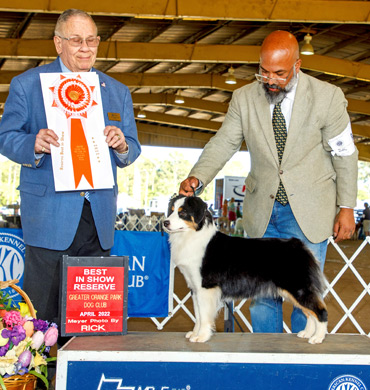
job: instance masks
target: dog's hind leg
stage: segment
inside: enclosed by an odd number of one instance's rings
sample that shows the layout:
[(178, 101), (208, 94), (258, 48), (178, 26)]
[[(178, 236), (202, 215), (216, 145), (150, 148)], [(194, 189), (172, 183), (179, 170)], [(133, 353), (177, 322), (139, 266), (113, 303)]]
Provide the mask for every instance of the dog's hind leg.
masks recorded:
[(307, 318), (307, 323), (305, 329), (298, 333), (298, 337), (304, 338), (308, 338), (308, 342), (312, 344), (319, 344), (324, 340), (327, 330), (327, 311), (326, 306), (321, 296), (311, 292), (307, 292), (296, 298), (286, 290), (279, 290), (279, 294), (293, 303), (297, 307), (301, 309)]
[(221, 290), (217, 287), (208, 289), (204, 288), (200, 288), (197, 292), (198, 306), (199, 310), (200, 326), (197, 334), (193, 333), (193, 334), (190, 338), (190, 342), (205, 342), (209, 340), (212, 334), (214, 327), (214, 323), (218, 310), (221, 298)]
[(192, 296), (194, 311), (196, 321), (193, 330), (188, 332), (187, 333), (185, 337), (189, 339), (192, 337), (197, 335), (199, 331), (200, 326), (200, 322), (199, 305), (197, 294), (193, 291), (192, 292)]
[(298, 332), (297, 336), (301, 338), (305, 338), (308, 339), (312, 337), (315, 334), (316, 330), (316, 323), (315, 318), (311, 315), (307, 315), (306, 313), (307, 317), (307, 321), (305, 329), (299, 332)]
[[(308, 342), (311, 344), (317, 344), (321, 343), (324, 339), (327, 332), (327, 321), (328, 315), (326, 306), (322, 298), (318, 295), (313, 295), (306, 307), (302, 308), (302, 309), (308, 318), (306, 329), (302, 332), (305, 332), (307, 338), (309, 338)], [(314, 324), (314, 334), (310, 334), (313, 328)], [(307, 330), (307, 325), (309, 327)]]
[(311, 344), (317, 344), (322, 343), (325, 338), (327, 331), (327, 322), (321, 322), (314, 318), (314, 319), (316, 323), (316, 330), (314, 334), (309, 338), (308, 342)]
[(297, 334), (297, 336), (303, 338), (307, 338), (309, 343), (312, 344), (317, 344), (321, 343), (324, 339), (327, 332), (327, 322), (321, 322), (313, 315), (308, 315), (307, 322), (305, 329), (301, 331)]
[(314, 344), (322, 343), (324, 339), (327, 332), (327, 326), (328, 316), (327, 309), (326, 305), (321, 296), (317, 295), (311, 302), (308, 308), (311, 309), (314, 314), (314, 318), (316, 327), (316, 331), (309, 339), (309, 343)]

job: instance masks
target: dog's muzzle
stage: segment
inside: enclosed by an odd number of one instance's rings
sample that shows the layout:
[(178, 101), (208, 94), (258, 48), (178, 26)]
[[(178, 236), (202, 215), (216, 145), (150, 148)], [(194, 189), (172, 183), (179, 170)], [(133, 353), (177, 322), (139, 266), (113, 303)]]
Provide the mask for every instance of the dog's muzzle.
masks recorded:
[(174, 233), (182, 231), (184, 231), (184, 228), (181, 227), (177, 229), (171, 229), (170, 226), (171, 224), (169, 220), (165, 220), (163, 223), (163, 228), (165, 232), (170, 233)]

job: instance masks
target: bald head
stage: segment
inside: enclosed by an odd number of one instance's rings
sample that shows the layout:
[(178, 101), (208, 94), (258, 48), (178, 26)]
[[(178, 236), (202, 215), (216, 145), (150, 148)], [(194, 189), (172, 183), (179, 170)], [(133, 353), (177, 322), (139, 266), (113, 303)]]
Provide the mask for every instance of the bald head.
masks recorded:
[(283, 100), (287, 93), (293, 88), (297, 81), (297, 75), (300, 69), (301, 61), (299, 58), (299, 46), (295, 37), (290, 33), (286, 31), (275, 31), (266, 37), (261, 47), (259, 73), (263, 78), (261, 81), (269, 103), (275, 104)]
[(266, 37), (261, 47), (261, 51), (260, 56), (262, 61), (266, 60), (275, 62), (286, 61), (291, 62), (293, 65), (299, 58), (299, 46), (297, 40), (290, 32), (278, 30), (273, 32)]

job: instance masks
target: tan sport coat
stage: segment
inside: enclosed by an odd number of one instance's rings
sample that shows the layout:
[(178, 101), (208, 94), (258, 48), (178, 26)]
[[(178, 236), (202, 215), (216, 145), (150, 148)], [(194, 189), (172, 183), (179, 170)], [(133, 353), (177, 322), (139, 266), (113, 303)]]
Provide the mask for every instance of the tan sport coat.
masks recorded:
[(357, 194), (357, 166), (358, 154), (357, 149), (349, 156), (333, 156), (328, 141), (343, 132), (349, 122), (349, 117), (346, 109), (347, 103), (342, 92), (339, 88), (300, 72), (286, 144), (281, 166), (279, 166), (277, 151), (274, 136), (269, 105), (261, 84), (257, 82), (247, 85), (235, 91), (222, 127), (206, 146), (199, 160), (188, 175), (198, 177), (206, 185), (211, 182), (217, 173), (240, 147), (245, 139), (251, 158), (251, 170), (246, 180), (246, 193), (243, 206), (243, 225), (249, 237), (262, 237), (268, 226), (280, 178), (284, 184), (292, 210), (299, 225), (308, 239), (315, 243), (323, 241), (332, 235), (334, 221), (338, 206), (355, 207)]

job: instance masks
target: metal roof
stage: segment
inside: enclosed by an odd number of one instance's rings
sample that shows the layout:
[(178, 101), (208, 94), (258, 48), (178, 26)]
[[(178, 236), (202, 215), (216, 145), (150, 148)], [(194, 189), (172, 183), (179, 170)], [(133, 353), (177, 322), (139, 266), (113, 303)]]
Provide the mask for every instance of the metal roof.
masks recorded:
[[(6, 99), (11, 78), (27, 69), (52, 61), (56, 56), (53, 40), (54, 27), (59, 14), (65, 9), (71, 7), (83, 9), (92, 14), (102, 38), (95, 67), (105, 72), (127, 85), (132, 92), (140, 142), (145, 145), (177, 146), (202, 148), (222, 124), (233, 90), (253, 81), (257, 68), (260, 45), (267, 34), (278, 29), (290, 31), (301, 44), (308, 31), (313, 37), (311, 42), (315, 50), (315, 56), (302, 56), (302, 71), (340, 87), (346, 96), (356, 144), (360, 152), (360, 159), (370, 161), (370, 1), (304, 0), (248, 0), (201, 0), (126, 0), (121, 2), (114, 0), (84, 2), (64, 0), (35, 0), (28, 2), (17, 0), (1, 0), (0, 9), (0, 110)], [(236, 85), (224, 84), (230, 65), (235, 69)], [(179, 90), (185, 99), (185, 104), (174, 103), (174, 96)], [(137, 119), (140, 107), (146, 112), (146, 119)]]

